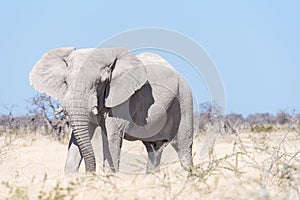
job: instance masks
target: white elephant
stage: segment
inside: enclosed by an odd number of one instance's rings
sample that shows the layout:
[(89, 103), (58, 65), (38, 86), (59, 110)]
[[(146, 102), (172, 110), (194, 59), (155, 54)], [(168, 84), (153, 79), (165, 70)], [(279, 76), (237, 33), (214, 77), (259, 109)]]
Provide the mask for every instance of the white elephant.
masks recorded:
[(141, 140), (147, 149), (149, 159), (148, 170), (152, 170), (159, 165), (163, 146), (170, 142), (177, 152), (182, 165), (185, 169), (190, 170), (192, 166), (193, 120), (193, 108), (192, 95), (188, 85), (169, 63), (159, 56), (152, 53), (144, 53), (136, 56), (124, 48), (90, 49), (77, 49), (71, 47), (53, 49), (44, 54), (40, 60), (35, 64), (30, 74), (30, 84), (38, 91), (51, 96), (62, 103), (62, 107), (69, 119), (73, 131), (70, 139), (68, 156), (65, 166), (65, 172), (77, 172), (83, 157), (85, 164), (86, 172), (95, 172), (96, 167), (95, 156), (91, 143), (91, 138), (96, 128), (100, 126), (104, 135), (103, 139), (104, 159), (112, 170), (116, 172), (119, 168), (120, 152), (123, 139), (132, 140)]

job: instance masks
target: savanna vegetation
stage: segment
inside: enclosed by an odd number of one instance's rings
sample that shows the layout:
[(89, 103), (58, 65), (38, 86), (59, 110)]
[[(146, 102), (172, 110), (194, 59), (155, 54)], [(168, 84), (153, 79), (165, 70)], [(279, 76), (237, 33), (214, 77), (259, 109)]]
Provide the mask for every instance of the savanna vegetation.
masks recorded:
[[(66, 176), (63, 172), (64, 160), (66, 156), (69, 133), (69, 126), (67, 118), (63, 113), (55, 116), (54, 112), (60, 107), (55, 101), (46, 95), (40, 95), (28, 100), (28, 114), (21, 116), (13, 116), (14, 106), (6, 107), (7, 113), (0, 115), (0, 199), (300, 199), (300, 114), (292, 110), (279, 110), (275, 115), (268, 113), (256, 113), (245, 116), (234, 113), (223, 115), (215, 104), (207, 103), (200, 104), (200, 112), (196, 113), (194, 118), (195, 136), (193, 151), (194, 151), (194, 167), (191, 173), (182, 170), (178, 161), (166, 164), (154, 173), (132, 173), (124, 172), (112, 173), (104, 169), (97, 170), (96, 174), (84, 174), (82, 169), (78, 175)], [(201, 147), (209, 134), (213, 134), (215, 131), (220, 133), (212, 148), (204, 156), (200, 157)], [(139, 142), (125, 142), (124, 146), (129, 150), (135, 147), (140, 151), (145, 151)]]

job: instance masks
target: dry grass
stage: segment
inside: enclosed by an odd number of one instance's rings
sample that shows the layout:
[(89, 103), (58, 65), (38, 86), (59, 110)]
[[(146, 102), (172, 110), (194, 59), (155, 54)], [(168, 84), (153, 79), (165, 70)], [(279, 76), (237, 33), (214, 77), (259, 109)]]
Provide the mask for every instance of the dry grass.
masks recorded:
[[(63, 170), (64, 160), (66, 156), (67, 146), (51, 140), (44, 136), (18, 138), (7, 140), (4, 136), (0, 137), (1, 144), (0, 149), (0, 199), (294, 199), (300, 199), (300, 133), (284, 131), (271, 133), (243, 133), (236, 135), (219, 136), (215, 146), (205, 158), (200, 159), (198, 155), (203, 140), (201, 136), (195, 138), (194, 151), (194, 158), (195, 166), (191, 174), (183, 171), (178, 162), (169, 163), (167, 167), (163, 167), (160, 171), (150, 174), (121, 172), (114, 174), (98, 169), (97, 174), (86, 175), (82, 173), (71, 176), (64, 175)], [(125, 148), (131, 149), (139, 143), (125, 143)]]

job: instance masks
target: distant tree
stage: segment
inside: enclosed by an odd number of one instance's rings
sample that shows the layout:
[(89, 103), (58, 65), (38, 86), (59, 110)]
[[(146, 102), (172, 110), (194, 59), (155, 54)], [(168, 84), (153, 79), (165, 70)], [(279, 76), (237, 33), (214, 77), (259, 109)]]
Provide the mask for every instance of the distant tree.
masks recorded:
[(291, 114), (286, 110), (280, 110), (277, 112), (276, 119), (276, 120), (279, 125), (290, 124), (292, 121), (292, 114)]
[(297, 125), (300, 126), (300, 113), (296, 113), (298, 114), (295, 114), (295, 117)]
[(2, 132), (6, 132), (6, 133), (10, 131), (11, 130), (12, 130), (14, 123), (15, 119), (13, 115), (13, 109), (18, 106), (17, 105), (13, 105), (7, 106), (8, 105), (3, 105), (3, 108), (6, 110), (7, 114), (4, 114), (0, 116), (0, 125), (2, 129)]
[(234, 134), (238, 133), (239, 130), (244, 123), (244, 119), (242, 115), (240, 114), (230, 113), (232, 114), (227, 114), (225, 117), (224, 127), (226, 132), (228, 133), (232, 133)]
[(7, 125), (6, 123), (7, 126), (8, 124), (8, 128), (11, 129), (12, 127), (13, 121), (14, 123), (13, 109), (18, 106), (14, 104), (13, 105), (7, 106), (8, 105), (3, 105), (4, 109), (6, 110), (8, 114), (6, 120)]
[(216, 125), (221, 125), (223, 128), (223, 119), (224, 117), (219, 106), (217, 104), (209, 102), (205, 102), (205, 103), (200, 104), (200, 111), (197, 115), (198, 125), (198, 130), (203, 133), (206, 132), (209, 127), (209, 126)]
[(7, 115), (1, 115), (0, 118), (0, 132), (7, 132), (8, 128), (9, 129), (8, 127), (10, 122), (8, 121), (10, 121), (10, 117)]
[(254, 114), (251, 114), (246, 117), (245, 121), (252, 126), (257, 125), (269, 124), (273, 124), (276, 123), (276, 120), (274, 116), (268, 113), (258, 113)]

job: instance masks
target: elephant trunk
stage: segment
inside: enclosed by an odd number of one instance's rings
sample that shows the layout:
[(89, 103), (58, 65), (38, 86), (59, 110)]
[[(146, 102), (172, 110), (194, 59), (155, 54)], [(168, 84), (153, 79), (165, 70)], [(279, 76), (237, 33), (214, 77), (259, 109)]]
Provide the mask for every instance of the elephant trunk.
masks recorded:
[(80, 100), (79, 101), (77, 97), (77, 101), (75, 100), (69, 102), (73, 102), (71, 106), (68, 111), (68, 115), (70, 119), (70, 123), (76, 140), (78, 144), (79, 148), (84, 160), (86, 172), (95, 172), (96, 170), (96, 166), (95, 157), (91, 142), (89, 131), (89, 118), (85, 107), (82, 99)]

